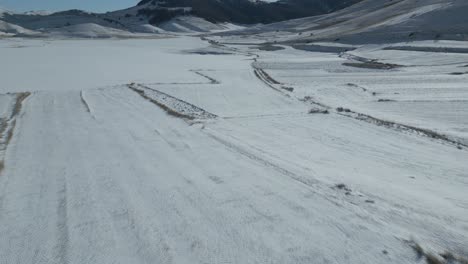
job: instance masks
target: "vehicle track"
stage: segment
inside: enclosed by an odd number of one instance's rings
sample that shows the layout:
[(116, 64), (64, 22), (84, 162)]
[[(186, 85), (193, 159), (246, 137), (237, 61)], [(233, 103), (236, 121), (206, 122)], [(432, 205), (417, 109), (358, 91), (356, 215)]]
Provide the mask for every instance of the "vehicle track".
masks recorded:
[(189, 71), (206, 79), (209, 82), (175, 82), (167, 83), (161, 82), (145, 83), (141, 83), (139, 84), (146, 85), (201, 85), (206, 84), (213, 85), (222, 83), (214, 78), (213, 78), (206, 74), (202, 73), (202, 72), (207, 70), (198, 69), (196, 70), (189, 70)]

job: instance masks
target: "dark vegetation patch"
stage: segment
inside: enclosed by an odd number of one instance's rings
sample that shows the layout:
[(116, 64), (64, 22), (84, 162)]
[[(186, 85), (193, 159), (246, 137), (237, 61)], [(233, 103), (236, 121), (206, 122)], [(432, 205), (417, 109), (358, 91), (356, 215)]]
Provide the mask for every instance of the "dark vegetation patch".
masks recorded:
[(156, 105), (162, 109), (168, 114), (175, 117), (185, 119), (192, 120), (195, 118), (194, 117), (184, 114), (178, 112), (174, 110), (166, 105), (161, 103), (146, 95), (144, 91), (142, 90), (140, 90), (130, 85), (128, 87), (132, 90), (134, 91), (147, 100)]
[(32, 93), (29, 92), (26, 92), (22, 93), (18, 93), (17, 96), (14, 107), (10, 118), (14, 118), (21, 110), (23, 101)]
[(352, 67), (362, 68), (371, 69), (388, 70), (398, 68), (404, 66), (400, 65), (387, 63), (382, 63), (374, 61), (370, 61), (366, 62), (348, 62), (342, 63), (342, 65)]
[(345, 193), (345, 195), (350, 195), (352, 194), (352, 190), (348, 186), (343, 183), (340, 183), (335, 185), (331, 188), (336, 189), (342, 191), (346, 192)]
[(351, 191), (351, 189), (347, 187), (348, 186), (342, 183), (339, 184), (336, 184), (334, 187), (337, 189), (348, 191)]
[(15, 103), (9, 120), (10, 124), (10, 128), (7, 132), (5, 142), (5, 147), (8, 145), (11, 140), (12, 139), (14, 130), (16, 125), (16, 119), (17, 115), (21, 112), (22, 106), (23, 101), (32, 93), (26, 92), (22, 93), (17, 94)]
[[(446, 47), (425, 47), (405, 46), (392, 46), (390, 47), (385, 47), (384, 50), (391, 50), (412, 51), (429, 52), (444, 53), (468, 53), (468, 48), (464, 48)], [(414, 36), (414, 32), (413, 35), (411, 36)]]
[(341, 107), (337, 107), (339, 108), (336, 108), (336, 111), (340, 113), (343, 112), (349, 113), (352, 112), (350, 109)]
[(232, 53), (219, 51), (210, 51), (198, 50), (195, 50), (191, 51), (186, 52), (190, 54), (207, 55), (232, 55)]
[(355, 119), (363, 121), (380, 126), (393, 129), (400, 131), (415, 133), (419, 135), (438, 140), (441, 140), (454, 145), (458, 148), (462, 150), (462, 147), (468, 147), (468, 145), (465, 144), (456, 140), (452, 139), (447, 136), (428, 129), (420, 128), (408, 125), (406, 125), (394, 122), (376, 118), (372, 116), (360, 113), (357, 113), (345, 108), (340, 107), (335, 110), (340, 113), (344, 112), (352, 115), (344, 114), (343, 115), (355, 118)]
[(281, 89), (285, 90), (289, 92), (293, 92), (294, 90), (294, 88), (292, 87), (285, 86), (281, 86)]
[(389, 99), (378, 99), (378, 102), (395, 102), (395, 100)]
[(310, 44), (293, 44), (292, 47), (296, 49), (301, 50), (312, 52), (316, 52), (335, 53), (340, 53), (355, 50), (355, 48), (351, 47), (328, 46)]
[[(10, 116), (7, 118), (0, 118), (0, 150), (5, 151), (10, 142), (13, 137), (13, 133), (16, 126), (16, 118), (21, 111), (23, 102), (30, 94), (29, 92), (20, 93), (16, 94), (16, 98)], [(4, 163), (3, 159), (0, 159), (0, 174), (4, 168)]]
[(192, 104), (157, 90), (141, 85), (133, 84), (128, 85), (128, 88), (136, 92), (141, 96), (147, 100), (158, 106), (162, 109), (167, 113), (172, 116), (189, 120), (193, 120), (199, 118), (203, 119), (207, 119), (216, 118), (217, 116), (202, 109)]
[(312, 114), (329, 114), (329, 111), (327, 109), (323, 109), (313, 108), (307, 113)]
[(3, 133), (4, 134), (8, 126), (7, 119), (5, 118), (0, 118), (0, 141), (3, 137)]
[(448, 74), (452, 75), (463, 75), (468, 74), (468, 72), (453, 72)]
[(322, 108), (326, 109), (330, 109), (330, 107), (317, 101), (316, 99), (311, 96), (305, 96), (304, 98), (300, 99), (299, 100), (299, 101), (306, 102), (311, 104), (316, 105)]
[(253, 48), (264, 51), (274, 51), (283, 50), (286, 48), (279, 46), (271, 45), (265, 44), (267, 45), (260, 45), (256, 47), (253, 47)]
[(468, 259), (463, 256), (455, 254), (449, 251), (446, 251), (442, 253), (437, 254), (428, 252), (423, 249), (421, 245), (413, 240), (404, 240), (414, 251), (418, 260), (425, 259), (427, 264), (468, 264)]

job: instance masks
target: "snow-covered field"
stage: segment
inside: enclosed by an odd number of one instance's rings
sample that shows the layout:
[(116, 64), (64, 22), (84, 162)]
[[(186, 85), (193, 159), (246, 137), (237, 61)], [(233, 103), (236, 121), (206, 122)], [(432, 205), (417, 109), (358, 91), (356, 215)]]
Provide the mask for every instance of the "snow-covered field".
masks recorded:
[[(0, 47), (0, 263), (357, 263), (423, 263), (423, 259), (414, 249), (416, 244), (432, 254), (450, 252), (459, 258), (468, 256), (468, 58), (468, 54), (393, 50), (380, 46), (362, 46), (342, 54), (310, 52), (290, 48), (274, 51), (261, 51), (248, 45), (220, 46), (191, 36), (155, 39), (59, 40), (1, 39)], [(445, 47), (467, 47), (464, 42), (446, 42), (436, 44)], [(417, 47), (437, 46), (430, 43), (405, 44)]]

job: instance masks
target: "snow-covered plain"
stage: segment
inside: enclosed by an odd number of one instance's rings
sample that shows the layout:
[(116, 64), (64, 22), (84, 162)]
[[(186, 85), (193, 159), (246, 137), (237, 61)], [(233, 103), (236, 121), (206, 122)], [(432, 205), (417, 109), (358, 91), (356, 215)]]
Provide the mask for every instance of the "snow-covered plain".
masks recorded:
[[(0, 263), (343, 263), (424, 263), (409, 241), (416, 241), (425, 251), (437, 254), (447, 251), (462, 257), (468, 255), (468, 150), (465, 146), (468, 138), (468, 74), (450, 74), (454, 72), (468, 72), (468, 55), (386, 50), (379, 46), (364, 46), (342, 54), (307, 52), (287, 47), (276, 51), (260, 51), (247, 45), (225, 46), (210, 44), (193, 36), (145, 40), (52, 40), (4, 39), (0, 41), (0, 120), (16, 119), (13, 136), (0, 157), (4, 165), (0, 172)], [(400, 124), (448, 135), (454, 141), (428, 137), (419, 131), (358, 120), (357, 113)], [(375, 69), (347, 66), (342, 63), (360, 63), (359, 58), (407, 66), (390, 69)], [(15, 93), (32, 92), (20, 104), (19, 112), (15, 113)], [(184, 107), (208, 113), (192, 119)], [(329, 114), (309, 113), (312, 108), (328, 110)], [(350, 108), (354, 113), (336, 111), (337, 107)]]

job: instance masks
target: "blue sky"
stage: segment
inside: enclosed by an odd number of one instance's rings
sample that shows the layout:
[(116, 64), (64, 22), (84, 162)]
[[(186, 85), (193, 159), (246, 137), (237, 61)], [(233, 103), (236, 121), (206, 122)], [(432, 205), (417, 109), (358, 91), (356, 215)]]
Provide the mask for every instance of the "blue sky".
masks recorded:
[(88, 11), (102, 12), (109, 11), (126, 8), (135, 5), (139, 0), (0, 0), (0, 7), (14, 11), (22, 11), (41, 10), (56, 11), (72, 9), (80, 9)]

